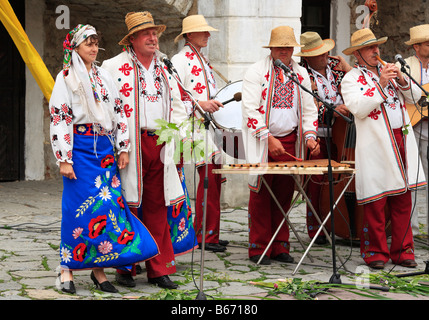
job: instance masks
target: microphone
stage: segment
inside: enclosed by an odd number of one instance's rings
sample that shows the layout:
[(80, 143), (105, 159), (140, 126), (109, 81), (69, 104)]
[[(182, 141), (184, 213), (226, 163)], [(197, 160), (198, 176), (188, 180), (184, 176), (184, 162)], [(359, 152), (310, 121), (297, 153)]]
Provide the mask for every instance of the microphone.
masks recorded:
[(171, 61), (169, 60), (167, 55), (157, 50), (157, 53), (160, 60), (162, 62), (165, 64), (170, 74), (173, 72), (177, 73), (177, 72), (173, 65)]
[(402, 66), (403, 67), (409, 67), (405, 61), (400, 54), (396, 54), (398, 55), (395, 55), (395, 60), (399, 62)]
[(292, 73), (292, 72), (289, 67), (287, 67), (280, 59), (276, 59), (278, 60), (275, 60), (274, 65), (281, 68), (287, 73)]
[(237, 102), (241, 101), (242, 95), (242, 93), (240, 92), (238, 92), (234, 94), (233, 98), (230, 99), (222, 103), (224, 105), (233, 101), (237, 101)]

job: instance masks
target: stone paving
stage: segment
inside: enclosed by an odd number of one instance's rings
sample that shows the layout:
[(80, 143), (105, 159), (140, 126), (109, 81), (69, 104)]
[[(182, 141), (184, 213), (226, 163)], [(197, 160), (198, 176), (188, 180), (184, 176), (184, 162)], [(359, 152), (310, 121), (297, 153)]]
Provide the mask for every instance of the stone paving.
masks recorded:
[[(204, 252), (204, 281), (201, 289), (200, 274), (201, 249), (176, 258), (178, 272), (170, 277), (180, 286), (174, 293), (159, 288), (148, 283), (145, 273), (136, 276), (137, 286), (131, 289), (116, 285), (120, 292), (115, 294), (106, 294), (96, 289), (89, 277), (90, 271), (75, 272), (74, 276), (77, 294), (73, 295), (62, 293), (56, 286), (59, 258), (58, 248), (60, 239), (61, 199), (62, 185), (61, 180), (5, 182), (0, 183), (0, 300), (148, 300), (165, 299), (168, 293), (177, 299), (192, 299), (198, 291), (203, 292), (208, 300), (215, 299), (261, 300), (267, 298), (268, 289), (251, 283), (264, 282), (272, 283), (282, 279), (300, 278), (304, 281), (315, 280), (327, 283), (333, 273), (332, 247), (313, 245), (309, 253), (314, 258), (313, 262), (306, 256), (295, 274), (293, 274), (298, 262), (304, 254), (304, 250), (291, 231), (291, 254), (296, 262), (292, 264), (286, 264), (274, 261), (268, 266), (260, 266), (249, 261), (247, 254), (248, 232), (246, 208), (226, 209), (222, 211), (221, 232), (221, 239), (230, 240), (228, 250), (224, 253)], [(364, 267), (359, 254), (359, 248), (341, 241), (337, 241), (336, 267), (344, 284), (356, 280), (353, 272), (378, 272)], [(408, 269), (387, 263), (385, 270), (394, 273), (406, 273), (424, 270), (428, 254), (425, 203), (425, 196), (419, 191), (417, 208), (423, 236), (416, 237), (416, 260), (419, 266), (415, 269)], [(305, 232), (305, 204), (301, 203), (293, 210), (290, 218), (307, 248), (310, 240)], [(370, 299), (339, 289), (330, 289), (330, 294), (318, 294), (318, 300), (361, 300)], [(397, 300), (416, 300), (415, 295), (382, 293), (384, 297)], [(294, 300), (292, 296), (283, 294), (269, 299)], [(115, 284), (113, 269), (107, 269), (106, 273), (110, 281)], [(418, 300), (429, 300), (423, 296)], [(339, 267), (343, 261), (346, 267)]]

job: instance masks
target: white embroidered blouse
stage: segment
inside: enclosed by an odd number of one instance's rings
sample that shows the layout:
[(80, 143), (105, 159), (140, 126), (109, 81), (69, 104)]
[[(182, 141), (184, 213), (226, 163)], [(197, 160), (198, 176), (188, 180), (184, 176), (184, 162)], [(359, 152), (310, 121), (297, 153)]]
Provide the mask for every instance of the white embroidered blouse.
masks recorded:
[[(79, 95), (68, 87), (61, 71), (57, 76), (49, 103), (50, 119), (50, 135), (53, 151), (58, 164), (65, 161), (73, 164), (73, 133), (74, 125), (91, 123), (90, 119), (83, 109)], [(118, 154), (124, 151), (129, 151), (129, 136), (127, 122), (122, 105), (122, 101), (110, 75), (107, 71), (99, 67), (93, 67), (91, 73), (97, 87), (97, 91), (101, 93), (100, 106), (106, 109), (113, 119), (114, 129), (109, 133), (97, 123), (100, 135), (110, 134), (115, 139), (115, 146)]]

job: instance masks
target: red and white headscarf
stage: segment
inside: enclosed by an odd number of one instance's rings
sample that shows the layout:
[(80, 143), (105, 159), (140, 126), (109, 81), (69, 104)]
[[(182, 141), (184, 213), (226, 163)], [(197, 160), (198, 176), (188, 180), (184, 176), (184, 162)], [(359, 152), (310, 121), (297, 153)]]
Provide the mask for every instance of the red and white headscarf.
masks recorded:
[(91, 36), (97, 34), (96, 29), (90, 25), (79, 24), (78, 26), (68, 33), (63, 44), (64, 54), (63, 69), (63, 73), (66, 83), (71, 90), (80, 96), (81, 103), (90, 119), (95, 123), (99, 123), (104, 128), (108, 131), (112, 130), (114, 125), (111, 119), (113, 118), (109, 113), (109, 108), (104, 108), (99, 104), (101, 95), (99, 91), (101, 86), (95, 79), (94, 65), (88, 73), (88, 71), (80, 55), (76, 52), (76, 48), (87, 39)]

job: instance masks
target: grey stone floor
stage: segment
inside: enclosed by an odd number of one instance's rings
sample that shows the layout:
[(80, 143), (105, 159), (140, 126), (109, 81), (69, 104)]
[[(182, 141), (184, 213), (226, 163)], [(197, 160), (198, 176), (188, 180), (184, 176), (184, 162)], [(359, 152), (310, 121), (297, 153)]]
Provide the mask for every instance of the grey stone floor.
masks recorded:
[[(163, 299), (168, 292), (148, 283), (144, 272), (136, 277), (137, 287), (130, 289), (116, 285), (120, 292), (115, 294), (106, 294), (96, 290), (89, 277), (90, 271), (74, 272), (77, 295), (71, 295), (60, 292), (56, 287), (59, 258), (58, 246), (60, 239), (61, 200), (62, 185), (61, 181), (49, 180), (47, 181), (0, 182), (0, 300), (147, 300)], [(313, 245), (309, 253), (313, 259), (313, 262), (306, 256), (296, 272), (297, 263), (304, 254), (304, 249), (291, 231), (291, 254), (296, 261), (292, 265), (273, 261), (270, 266), (260, 266), (249, 261), (247, 254), (248, 232), (246, 208), (224, 209), (221, 218), (221, 239), (230, 240), (228, 250), (224, 253), (204, 252), (204, 280), (201, 288), (200, 275), (201, 249), (176, 258), (178, 272), (170, 277), (179, 284), (179, 290), (174, 295), (183, 294), (184, 299), (194, 292), (202, 291), (208, 299), (245, 299), (254, 300), (266, 298), (269, 289), (252, 284), (252, 282), (275, 282), (281, 279), (299, 278), (304, 281), (315, 280), (322, 282), (328, 282), (333, 273), (333, 259), (331, 245), (321, 246)], [(354, 272), (379, 272), (363, 266), (358, 247), (339, 241), (337, 243), (336, 268), (345, 284), (356, 280)], [(419, 266), (412, 270), (387, 263), (385, 270), (395, 273), (405, 273), (424, 270), (428, 257), (426, 209), (424, 192), (418, 192), (417, 213), (419, 217), (420, 225), (423, 235), (416, 237), (416, 260)], [(305, 222), (305, 204), (300, 204), (291, 213), (290, 218), (307, 249), (310, 241), (306, 233)], [(357, 300), (368, 299), (345, 291), (334, 289), (331, 295), (320, 294), (318, 300)], [(382, 293), (385, 297), (397, 300), (415, 300), (414, 295)], [(109, 268), (105, 273), (114, 284), (114, 270)], [(274, 299), (293, 300), (293, 296), (281, 295)], [(429, 297), (419, 297), (420, 301)]]

